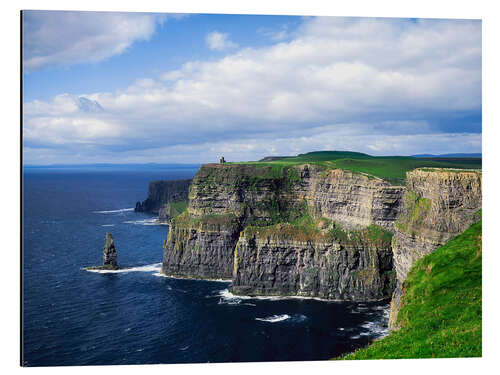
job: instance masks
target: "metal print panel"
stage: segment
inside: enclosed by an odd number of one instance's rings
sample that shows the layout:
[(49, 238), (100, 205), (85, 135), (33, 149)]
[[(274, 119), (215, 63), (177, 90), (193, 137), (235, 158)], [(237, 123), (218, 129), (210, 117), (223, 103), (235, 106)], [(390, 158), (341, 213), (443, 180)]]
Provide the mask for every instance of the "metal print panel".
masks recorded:
[(22, 241), (22, 366), (55, 366), (405, 358), (481, 357), (481, 240), (482, 175), (481, 20), (313, 17), (248, 15), (39, 11), (22, 11), (23, 236)]

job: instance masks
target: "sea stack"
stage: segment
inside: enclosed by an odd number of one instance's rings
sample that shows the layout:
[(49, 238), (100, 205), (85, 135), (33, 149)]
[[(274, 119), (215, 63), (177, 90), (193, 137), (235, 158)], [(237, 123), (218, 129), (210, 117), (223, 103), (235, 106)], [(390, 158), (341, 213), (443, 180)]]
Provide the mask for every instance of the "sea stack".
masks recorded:
[(102, 269), (109, 269), (114, 270), (118, 269), (117, 260), (117, 253), (114, 244), (114, 240), (110, 232), (106, 232), (105, 243), (103, 251), (103, 264)]

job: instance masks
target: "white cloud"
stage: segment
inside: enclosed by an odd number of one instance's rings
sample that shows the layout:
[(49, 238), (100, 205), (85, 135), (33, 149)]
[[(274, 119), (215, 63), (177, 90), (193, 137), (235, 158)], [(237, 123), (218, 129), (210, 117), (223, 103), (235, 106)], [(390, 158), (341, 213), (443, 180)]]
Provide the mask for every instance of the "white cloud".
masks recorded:
[(277, 42), (278, 41), (282, 41), (290, 37), (291, 35), (286, 24), (283, 24), (279, 29), (275, 29), (267, 28), (268, 27), (258, 29), (257, 32), (269, 38), (273, 41)]
[(208, 34), (207, 33), (205, 40), (207, 45), (211, 50), (215, 50), (222, 51), (224, 50), (238, 47), (238, 45), (230, 40), (228, 34), (222, 33), (214, 31)]
[[(447, 20), (349, 19), (324, 17), (307, 19), (293, 40), (262, 48), (245, 48), (218, 60), (189, 62), (178, 70), (162, 73), (159, 78), (142, 79), (122, 90), (85, 95), (87, 107), (100, 110), (86, 111), (69, 95), (60, 95), (48, 102), (36, 101), (25, 104), (24, 113), (25, 144), (29, 147), (93, 142), (103, 146), (97, 151), (114, 159), (114, 154), (105, 154), (110, 150), (122, 150), (121, 157), (133, 158), (133, 154), (154, 157), (147, 150), (181, 148), (202, 160), (202, 155), (211, 155), (208, 144), (219, 145), (220, 140), (233, 144), (257, 144), (247, 153), (254, 155), (275, 150), (289, 154), (300, 148), (300, 152), (329, 148), (358, 150), (375, 154), (465, 151), (469, 149), (480, 150), (480, 124), (471, 124), (466, 130), (458, 121), (455, 130), (434, 119), (481, 111), (481, 23), (477, 21)], [(276, 139), (288, 147), (280, 147)]]
[[(136, 41), (147, 40), (153, 35), (157, 24), (163, 22), (165, 16), (140, 13), (48, 11), (23, 11), (23, 69), (28, 72), (54, 65), (67, 65), (79, 63), (97, 62), (122, 53)], [(172, 15), (177, 18), (180, 15)]]

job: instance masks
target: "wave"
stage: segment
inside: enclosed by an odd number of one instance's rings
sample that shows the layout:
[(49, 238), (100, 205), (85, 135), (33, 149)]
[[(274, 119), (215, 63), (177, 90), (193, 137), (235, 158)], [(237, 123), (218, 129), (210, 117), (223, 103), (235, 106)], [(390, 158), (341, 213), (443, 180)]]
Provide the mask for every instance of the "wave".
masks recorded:
[(112, 227), (116, 225), (114, 224), (104, 224), (100, 226), (104, 227)]
[(274, 315), (269, 317), (263, 318), (255, 318), (255, 320), (272, 323), (274, 323), (286, 320), (291, 318), (291, 316), (287, 314), (284, 314), (280, 315)]
[(206, 279), (190, 277), (180, 277), (168, 275), (166, 275), (162, 273), (155, 274), (155, 276), (181, 280), (188, 280), (205, 281), (218, 282), (229, 283), (233, 280), (229, 279)]
[(161, 263), (156, 263), (154, 264), (141, 266), (126, 268), (115, 270), (108, 270), (90, 269), (86, 269), (86, 271), (91, 272), (104, 274), (113, 273), (118, 273), (139, 272), (154, 272), (159, 273), (161, 270)]
[(131, 207), (133, 208), (126, 208), (114, 210), (109, 210), (97, 211), (93, 211), (93, 213), (108, 214), (119, 213), (131, 211), (134, 211), (135, 208)]
[(378, 319), (371, 321), (367, 321), (362, 324), (361, 327), (364, 330), (358, 334), (351, 337), (351, 339), (358, 339), (364, 336), (370, 336), (376, 339), (380, 339), (387, 336), (389, 334), (388, 323), (389, 319), (390, 305), (388, 305), (375, 307), (372, 309), (377, 311)]
[(158, 220), (160, 219), (156, 218), (151, 218), (153, 219), (147, 219), (131, 221), (124, 221), (124, 223), (138, 225), (143, 225), (147, 226), (156, 225), (162, 225), (163, 223)]
[[(267, 300), (276, 301), (292, 299), (310, 300), (314, 300), (331, 303), (340, 302), (337, 300), (325, 299), (317, 297), (299, 296), (289, 295), (291, 296), (255, 296), (239, 295), (235, 295), (227, 289), (219, 291), (218, 296), (221, 297), (224, 301), (229, 301), (233, 299), (240, 300), (254, 299), (255, 300)], [(225, 281), (224, 279), (220, 281)], [(231, 281), (230, 279), (226, 281)]]

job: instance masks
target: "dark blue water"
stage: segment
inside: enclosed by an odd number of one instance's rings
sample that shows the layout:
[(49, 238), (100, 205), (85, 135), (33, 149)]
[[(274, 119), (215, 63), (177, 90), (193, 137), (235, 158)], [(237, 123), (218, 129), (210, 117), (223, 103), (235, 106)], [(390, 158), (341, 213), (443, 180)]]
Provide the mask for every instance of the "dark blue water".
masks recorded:
[[(300, 360), (324, 360), (355, 349), (384, 334), (387, 322), (387, 305), (379, 303), (343, 303), (301, 299), (256, 299), (236, 298), (227, 293), (228, 282), (184, 280), (163, 277), (159, 274), (163, 243), (169, 227), (154, 224), (152, 216), (127, 210), (146, 197), (148, 184), (150, 180), (186, 178), (194, 175), (195, 169), (141, 170), (39, 170), (24, 171), (24, 249), (23, 258), (24, 296), (23, 365), (30, 366), (179, 363), (202, 362)], [(131, 267), (127, 272), (109, 273), (95, 273), (84, 271), (82, 267), (101, 264), (106, 230), (113, 233), (120, 267)]]

